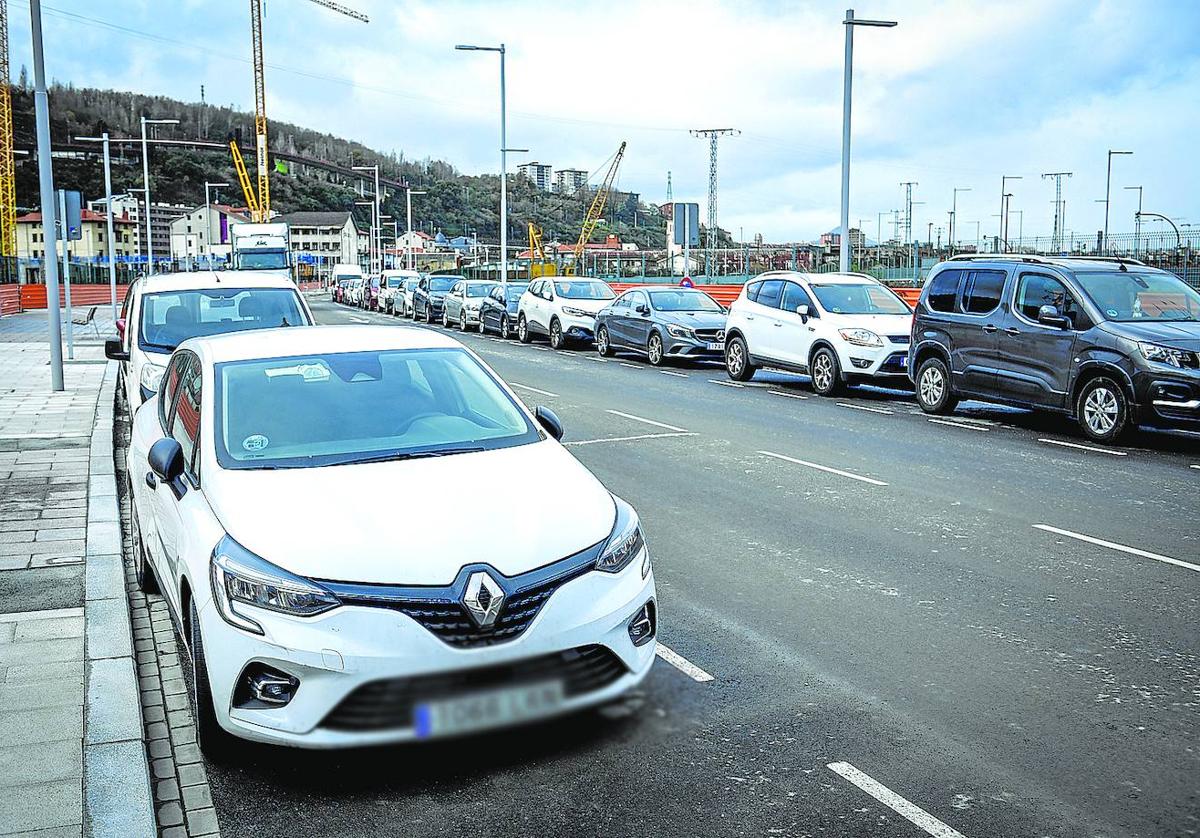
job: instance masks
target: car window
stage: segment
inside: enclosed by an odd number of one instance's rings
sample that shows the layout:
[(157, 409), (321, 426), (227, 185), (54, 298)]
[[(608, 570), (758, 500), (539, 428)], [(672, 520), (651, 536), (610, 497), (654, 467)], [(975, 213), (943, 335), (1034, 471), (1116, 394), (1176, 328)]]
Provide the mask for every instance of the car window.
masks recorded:
[(1024, 317), (1037, 323), (1040, 308), (1045, 305), (1054, 306), (1058, 313), (1070, 318), (1073, 328), (1080, 330), (1090, 328), (1092, 324), (1071, 293), (1059, 279), (1043, 274), (1026, 273), (1020, 276), (1016, 293), (1015, 309)]
[(1107, 319), (1116, 322), (1170, 321), (1200, 321), (1200, 294), (1177, 276), (1160, 271), (1107, 269), (1098, 271), (1083, 271), (1075, 273), (1075, 280)]
[(581, 279), (561, 280), (553, 283), (555, 295), (564, 299), (579, 300), (612, 300), (615, 296), (608, 284), (604, 281)]
[(187, 470), (191, 472), (191, 465), (200, 427), (201, 386), (202, 379), (198, 358), (188, 353), (182, 356), (186, 363), (174, 403), (173, 414), (170, 418), (169, 433), (181, 446)]
[(627, 292), (619, 297), (611, 304), (611, 308), (617, 310), (624, 310), (629, 307), (631, 298), (631, 293)]
[(655, 290), (646, 292), (654, 309), (660, 311), (673, 311), (682, 312), (691, 311), (722, 312), (721, 307), (707, 294), (701, 291), (681, 288), (668, 290)]
[(762, 284), (757, 297), (756, 302), (769, 308), (778, 308), (781, 300), (783, 285), (783, 280), (766, 280)]
[(172, 350), (180, 343), (188, 338), (214, 335), (238, 331), (310, 324), (296, 292), (289, 288), (214, 288), (161, 292), (143, 295), (139, 320), (139, 344), (144, 349)]
[(158, 408), (160, 424), (164, 431), (167, 429), (173, 400), (177, 390), (187, 359), (186, 354), (179, 354), (172, 358), (167, 370), (163, 376), (160, 387)]
[(971, 271), (964, 290), (962, 303), (963, 311), (970, 314), (988, 314), (995, 310), (999, 305), (1007, 274), (1003, 271), (991, 270)]
[(811, 311), (813, 307), (812, 302), (808, 295), (800, 285), (796, 282), (788, 281), (785, 285), (782, 300), (782, 306), (783, 310), (794, 313), (799, 306), (804, 305), (808, 305)]
[(746, 289), (746, 298), (751, 301), (756, 301), (762, 285), (762, 281), (749, 284)]
[(963, 272), (959, 270), (944, 270), (936, 275), (930, 283), (929, 290), (926, 297), (926, 305), (933, 310), (943, 312), (955, 312), (955, 303), (959, 285)]

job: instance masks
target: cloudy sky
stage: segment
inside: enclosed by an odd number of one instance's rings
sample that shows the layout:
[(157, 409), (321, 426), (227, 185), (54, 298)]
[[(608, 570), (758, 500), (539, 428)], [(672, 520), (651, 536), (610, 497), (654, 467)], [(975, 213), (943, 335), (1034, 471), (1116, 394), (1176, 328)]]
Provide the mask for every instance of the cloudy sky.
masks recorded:
[[(527, 158), (595, 172), (623, 139), (630, 143), (618, 184), (655, 203), (665, 200), (667, 173), (672, 172), (675, 200), (706, 201), (708, 142), (688, 135), (691, 128), (732, 127), (742, 132), (721, 142), (719, 222), (736, 237), (762, 233), (768, 241), (807, 239), (838, 224), (844, 3), (770, 0), (514, 1), (341, 0), (371, 16), (365, 25), (302, 0), (267, 0), (265, 32), (269, 116), (344, 136), (413, 159), (442, 158), (468, 173), (498, 170), (498, 61), (493, 54), (454, 52), (454, 43), (507, 44), (509, 146), (532, 149)], [(915, 181), (914, 234), (923, 238), (929, 222), (946, 227), (954, 186), (973, 190), (958, 195), (959, 239), (996, 231), (1002, 175), (1014, 175), (1011, 232), (1050, 233), (1054, 187), (1041, 172), (1072, 171), (1065, 188), (1067, 229), (1093, 234), (1103, 223), (1106, 150), (1133, 150), (1133, 156), (1114, 158), (1111, 231), (1131, 230), (1137, 197), (1121, 187), (1143, 185), (1145, 209), (1200, 225), (1200, 4), (1192, 0), (937, 2), (875, 0), (857, 8), (857, 17), (899, 20), (896, 29), (856, 29), (851, 224), (862, 223), (871, 239), (903, 201), (902, 181)], [(198, 100), (202, 83), (211, 102), (252, 109), (248, 2), (239, 0), (50, 0), (44, 4), (48, 75), (59, 80)], [(9, 10), (14, 71), (29, 60), (28, 4), (12, 0)]]

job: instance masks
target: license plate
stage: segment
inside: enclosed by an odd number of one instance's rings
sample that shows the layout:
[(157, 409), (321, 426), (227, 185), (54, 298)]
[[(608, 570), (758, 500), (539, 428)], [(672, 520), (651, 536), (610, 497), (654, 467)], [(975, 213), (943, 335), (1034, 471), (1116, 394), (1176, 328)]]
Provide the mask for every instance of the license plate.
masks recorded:
[(724, 351), (725, 347), (725, 342), (711, 342), (706, 344), (707, 350), (712, 351)]
[(907, 356), (900, 356), (899, 361), (899, 366), (903, 367), (907, 367)]
[(414, 710), (415, 732), (417, 737), (424, 738), (461, 734), (508, 724), (513, 724), (547, 715), (561, 706), (565, 700), (562, 681), (549, 681), (531, 685), (493, 690), (416, 704)]

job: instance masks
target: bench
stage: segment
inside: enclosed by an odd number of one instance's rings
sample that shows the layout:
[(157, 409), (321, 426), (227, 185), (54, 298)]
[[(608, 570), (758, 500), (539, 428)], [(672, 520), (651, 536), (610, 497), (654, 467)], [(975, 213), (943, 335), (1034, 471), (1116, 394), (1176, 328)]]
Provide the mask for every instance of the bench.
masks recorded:
[(76, 315), (72, 317), (72, 325), (83, 326), (91, 325), (95, 331), (97, 337), (101, 336), (98, 326), (95, 321), (95, 315), (99, 306), (91, 306), (85, 315)]

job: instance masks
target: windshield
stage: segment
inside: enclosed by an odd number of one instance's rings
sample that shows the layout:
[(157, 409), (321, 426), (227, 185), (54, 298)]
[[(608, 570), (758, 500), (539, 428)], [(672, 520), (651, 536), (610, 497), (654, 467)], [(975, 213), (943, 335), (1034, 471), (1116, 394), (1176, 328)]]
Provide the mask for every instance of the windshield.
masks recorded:
[(140, 318), (140, 344), (143, 349), (174, 350), (177, 345), (186, 339), (238, 331), (310, 324), (296, 292), (286, 288), (259, 288), (253, 289), (220, 288), (199, 290), (185, 290), (148, 294), (143, 297)]
[(398, 277), (387, 277), (387, 288), (400, 288), (403, 282), (402, 278)]
[(358, 275), (335, 274), (335, 280), (340, 284), (350, 285), (359, 279)]
[(282, 250), (275, 250), (271, 251), (243, 251), (238, 254), (238, 268), (251, 270), (260, 269), (286, 269), (288, 265), (287, 251)]
[(431, 277), (429, 286), (431, 291), (440, 292), (449, 291), (457, 281), (461, 280), (461, 277), (453, 276), (445, 277)]
[(1152, 321), (1200, 321), (1200, 293), (1172, 274), (1155, 272), (1107, 270), (1076, 273), (1076, 277), (1085, 292), (1108, 320), (1117, 322)]
[(336, 281), (341, 287), (346, 287), (352, 284), (353, 280), (352, 278), (340, 278)]
[(394, 350), (312, 355), (223, 363), (216, 366), (217, 397), (214, 414), (217, 459), (224, 468), (309, 467), (504, 448), (536, 442), (541, 437), (518, 406), (493, 377), (464, 349)]
[(911, 314), (909, 307), (893, 292), (884, 286), (873, 283), (865, 284), (809, 284), (812, 290), (822, 306), (827, 312), (839, 314), (862, 315), (870, 314), (899, 315)]
[(606, 282), (595, 281), (565, 281), (553, 283), (557, 296), (568, 299), (587, 300), (605, 300), (612, 299), (616, 296)]
[(723, 312), (721, 306), (705, 293), (697, 291), (679, 290), (669, 291), (648, 291), (652, 307), (656, 310), (669, 312), (694, 311)]
[(486, 296), (495, 285), (489, 284), (475, 284), (466, 286), (466, 296), (475, 298)]
[(405, 279), (403, 287), (407, 290), (411, 291), (416, 289), (419, 283), (419, 278), (411, 278)]
[(504, 285), (505, 302), (509, 303), (516, 303), (528, 288), (528, 284), (508, 283)]

